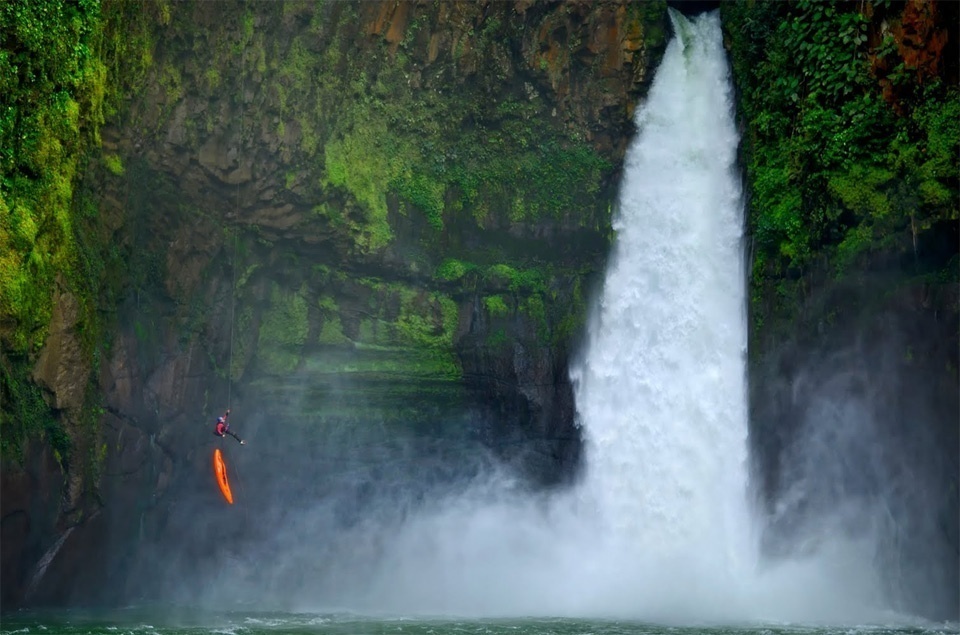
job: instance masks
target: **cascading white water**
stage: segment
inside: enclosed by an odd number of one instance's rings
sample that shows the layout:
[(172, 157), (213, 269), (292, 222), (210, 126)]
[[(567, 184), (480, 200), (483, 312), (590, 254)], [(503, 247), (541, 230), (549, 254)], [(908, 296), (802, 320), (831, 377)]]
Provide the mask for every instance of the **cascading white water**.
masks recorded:
[[(636, 113), (639, 133), (628, 152), (615, 225), (617, 240), (582, 359), (572, 370), (578, 418), (586, 440), (586, 476), (576, 489), (533, 499), (492, 473), (468, 490), (439, 495), (400, 522), (354, 527), (337, 557), (317, 558), (302, 529), (277, 537), (285, 555), (271, 566), (285, 599), (301, 610), (318, 610), (317, 597), (352, 608), (408, 614), (619, 616), (680, 623), (769, 619), (803, 621), (861, 619), (855, 608), (871, 592), (869, 572), (863, 575), (864, 552), (841, 541), (822, 540), (815, 557), (771, 567), (759, 563), (748, 502), (745, 285), (742, 242), (742, 201), (735, 162), (737, 145), (729, 71), (722, 46), (719, 16), (712, 12), (690, 21), (672, 14), (677, 35), (668, 46), (647, 100)], [(330, 510), (321, 506), (302, 515), (301, 527), (312, 527)], [(286, 579), (314, 579), (316, 585), (285, 586)], [(324, 571), (304, 570), (313, 561)], [(262, 594), (262, 574), (253, 587)]]
[(600, 302), (589, 324), (589, 337), (582, 361), (572, 370), (578, 418), (585, 431), (588, 465), (581, 495), (596, 513), (595, 526), (600, 533), (598, 553), (617, 574), (628, 590), (624, 599), (640, 614), (670, 618), (695, 615), (709, 619), (859, 619), (873, 600), (876, 582), (869, 555), (869, 540), (849, 540), (835, 536), (820, 541), (809, 558), (761, 564), (748, 495), (746, 355), (747, 339), (742, 202), (736, 155), (738, 142), (731, 81), (718, 14), (705, 14), (691, 21), (670, 12), (677, 36), (670, 42), (649, 95), (636, 117), (639, 134), (628, 151), (615, 224), (617, 235)]
[(669, 44), (648, 98), (637, 113), (638, 136), (629, 148), (614, 226), (617, 236), (598, 311), (591, 322), (585, 357), (572, 371), (579, 419), (585, 429), (588, 462), (585, 489), (614, 540), (631, 551), (647, 554), (638, 561), (654, 570), (669, 567), (672, 576), (688, 574), (690, 582), (752, 565), (747, 507), (747, 425), (745, 379), (746, 334), (742, 245), (742, 205), (736, 162), (738, 138), (733, 118), (732, 93), (718, 16), (708, 14), (692, 22), (674, 16), (678, 36)]

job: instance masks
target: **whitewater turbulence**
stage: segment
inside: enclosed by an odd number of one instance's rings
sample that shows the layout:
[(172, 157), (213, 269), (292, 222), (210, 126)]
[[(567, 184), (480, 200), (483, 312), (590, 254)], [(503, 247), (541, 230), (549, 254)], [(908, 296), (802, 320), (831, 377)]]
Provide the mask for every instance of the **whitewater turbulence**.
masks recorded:
[(593, 502), (618, 551), (656, 580), (657, 587), (704, 588), (716, 596), (754, 567), (746, 501), (747, 471), (747, 424), (745, 378), (746, 326), (745, 322), (741, 195), (736, 167), (738, 138), (734, 123), (732, 95), (718, 18), (708, 15), (692, 23), (676, 18), (677, 35), (667, 50), (648, 99), (636, 116), (640, 134), (628, 151), (615, 226), (617, 237), (599, 307), (591, 322), (589, 343), (583, 360), (573, 371), (578, 416), (586, 432), (588, 464), (584, 494)]
[(639, 134), (628, 152), (615, 225), (617, 237), (599, 305), (591, 318), (588, 343), (581, 361), (572, 371), (579, 420), (586, 433), (588, 465), (581, 497), (595, 513), (600, 541), (598, 560), (609, 564), (607, 576), (622, 581), (622, 604), (652, 619), (851, 621), (874, 619), (875, 579), (868, 540), (811, 539), (806, 557), (765, 564), (759, 556), (757, 524), (748, 501), (748, 425), (746, 375), (747, 333), (743, 236), (743, 206), (736, 156), (738, 144), (731, 79), (716, 13), (690, 21), (673, 14), (676, 37), (670, 42), (647, 101), (636, 115)]

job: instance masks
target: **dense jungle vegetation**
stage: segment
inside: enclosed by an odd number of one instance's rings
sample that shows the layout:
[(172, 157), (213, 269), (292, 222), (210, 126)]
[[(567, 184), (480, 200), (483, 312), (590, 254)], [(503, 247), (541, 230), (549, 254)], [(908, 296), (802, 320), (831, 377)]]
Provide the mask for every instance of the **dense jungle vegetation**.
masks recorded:
[(957, 240), (960, 139), (960, 90), (957, 83), (957, 40), (958, 4), (949, 2), (818, 2), (814, 0), (771, 2), (739, 1), (722, 5), (744, 128), (744, 155), (749, 198), (748, 222), (752, 240), (752, 338), (764, 331), (764, 323), (776, 316), (787, 324), (799, 316), (804, 301), (818, 281), (852, 279), (866, 271), (892, 268), (906, 272), (896, 284), (908, 285), (956, 283), (958, 279)]

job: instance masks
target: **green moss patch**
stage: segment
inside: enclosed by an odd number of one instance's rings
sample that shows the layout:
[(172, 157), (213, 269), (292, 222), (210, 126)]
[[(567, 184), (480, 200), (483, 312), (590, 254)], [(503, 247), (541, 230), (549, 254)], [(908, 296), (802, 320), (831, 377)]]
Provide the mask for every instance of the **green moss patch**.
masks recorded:
[(286, 374), (296, 369), (301, 359), (302, 348), (306, 341), (309, 331), (308, 310), (305, 286), (296, 292), (291, 293), (284, 290), (275, 284), (272, 289), (270, 306), (263, 315), (259, 329), (258, 356), (266, 372), (274, 374)]

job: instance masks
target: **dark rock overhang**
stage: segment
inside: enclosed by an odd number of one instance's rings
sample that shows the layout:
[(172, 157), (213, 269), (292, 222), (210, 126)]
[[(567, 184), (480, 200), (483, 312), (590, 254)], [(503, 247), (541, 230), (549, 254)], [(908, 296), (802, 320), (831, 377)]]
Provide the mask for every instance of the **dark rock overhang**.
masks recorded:
[(687, 16), (691, 16), (719, 9), (720, 5), (720, 0), (668, 0), (667, 5), (672, 8)]

